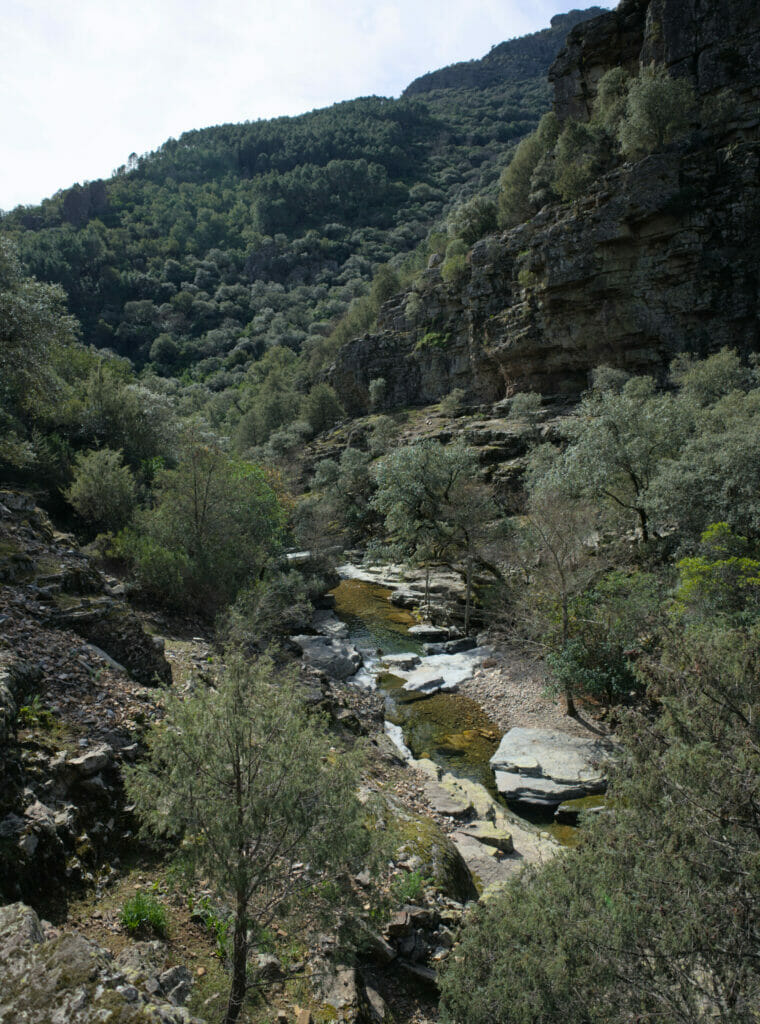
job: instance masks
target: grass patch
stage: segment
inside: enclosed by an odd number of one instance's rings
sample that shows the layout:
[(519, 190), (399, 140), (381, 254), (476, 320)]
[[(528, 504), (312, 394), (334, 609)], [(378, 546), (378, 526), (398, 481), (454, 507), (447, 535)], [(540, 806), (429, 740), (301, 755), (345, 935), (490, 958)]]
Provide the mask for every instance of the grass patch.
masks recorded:
[(150, 933), (162, 938), (166, 936), (168, 925), (166, 911), (162, 904), (154, 897), (139, 891), (125, 901), (120, 916), (120, 922), (130, 935)]

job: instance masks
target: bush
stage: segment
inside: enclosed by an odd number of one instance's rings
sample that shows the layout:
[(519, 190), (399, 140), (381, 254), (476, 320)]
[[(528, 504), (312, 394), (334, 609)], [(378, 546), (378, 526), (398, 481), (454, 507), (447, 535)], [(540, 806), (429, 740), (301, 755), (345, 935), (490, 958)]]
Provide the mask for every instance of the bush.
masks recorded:
[(459, 416), (462, 412), (462, 406), (465, 395), (465, 391), (459, 388), (455, 388), (443, 398), (439, 404), (439, 408), (442, 414), (448, 417), (454, 417)]
[(314, 434), (320, 433), (334, 426), (344, 415), (344, 410), (333, 388), (324, 382), (320, 382), (314, 386), (302, 402), (301, 409), (301, 415), (309, 424)]
[(372, 379), (369, 384), (369, 402), (370, 408), (373, 412), (382, 407), (386, 397), (387, 385), (385, 378), (381, 377)]
[(391, 887), (393, 896), (400, 904), (415, 903), (423, 894), (425, 887), (432, 884), (432, 880), (423, 874), (421, 870), (417, 870), (397, 876), (393, 879)]
[(167, 917), (165, 909), (156, 898), (141, 892), (138, 892), (124, 903), (120, 916), (120, 921), (123, 927), (132, 935), (143, 933), (152, 933), (159, 937), (165, 937), (167, 930)]
[(134, 509), (136, 494), (135, 482), (130, 469), (122, 464), (122, 452), (105, 448), (77, 455), (74, 479), (64, 496), (84, 521), (99, 530), (119, 530), (128, 522)]
[(498, 225), (506, 229), (525, 221), (531, 214), (532, 210), (529, 200), (531, 189), (531, 179), (542, 157), (553, 149), (559, 134), (559, 123), (555, 114), (547, 113), (542, 118), (537, 129), (533, 134), (522, 140), (516, 149), (511, 162), (502, 173), (498, 201)]
[(627, 157), (634, 158), (662, 149), (666, 144), (684, 135), (687, 131), (694, 116), (695, 108), (694, 92), (690, 83), (684, 79), (673, 79), (666, 68), (653, 66), (642, 70), (641, 74), (631, 82), (628, 93), (625, 115), (619, 126), (618, 135), (622, 150)]

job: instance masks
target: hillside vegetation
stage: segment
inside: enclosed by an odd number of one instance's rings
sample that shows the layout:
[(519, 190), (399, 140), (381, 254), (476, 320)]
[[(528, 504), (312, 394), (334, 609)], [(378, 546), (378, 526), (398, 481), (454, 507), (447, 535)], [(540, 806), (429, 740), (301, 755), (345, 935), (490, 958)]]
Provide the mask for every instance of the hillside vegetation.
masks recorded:
[[(659, 284), (646, 257), (695, 200), (687, 188), (650, 210), (637, 190), (637, 178), (715, 156), (745, 178), (731, 213), (752, 240), (755, 141), (741, 111), (747, 95), (675, 76), (666, 60), (645, 61), (644, 31), (668, 35), (643, 0), (626, 1), (570, 37), (627, 46), (639, 27), (634, 66), (601, 67), (577, 117), (549, 111), (541, 71), (578, 11), (537, 36), (496, 46), (486, 58), (422, 76), (399, 101), (369, 97), (299, 117), (191, 132), (100, 182), (76, 186), (34, 209), (13, 210), (0, 224), (0, 471), (8, 484), (33, 489), (59, 522), (75, 530), (93, 562), (122, 576), (137, 608), (214, 636), (219, 667), (164, 704), (172, 728), (153, 727), (141, 766), (125, 772), (130, 799), (163, 845), (152, 850), (158, 860), (182, 850), (201, 885), (212, 879), (222, 910), (204, 907), (233, 980), (226, 1021), (265, 1019), (249, 998), (248, 955), (293, 892), (308, 893), (309, 918), (322, 900), (358, 931), (356, 961), (409, 966), (374, 929), (383, 912), (363, 868), (371, 856), (397, 874), (384, 895), (403, 907), (383, 933), (415, 960), (416, 978), (439, 980), (441, 1020), (454, 1024), (629, 1024), (633, 1021), (757, 1024), (760, 1001), (760, 694), (760, 366), (746, 339), (703, 347), (676, 320), (638, 364), (637, 323), (622, 323), (631, 344), (597, 367), (577, 361), (574, 393), (522, 388), (499, 370), (493, 338), (519, 353), (521, 316), (545, 315), (569, 349), (582, 307), (601, 307), (613, 330), (621, 319), (596, 291), (616, 274), (626, 289), (636, 253), (642, 317)], [(607, 804), (586, 820), (578, 849), (513, 876), (472, 906), (470, 883), (445, 890), (427, 861), (456, 859), (442, 833), (401, 864), (393, 829), (414, 827), (408, 807), (354, 800), (363, 747), (357, 736), (383, 726), (383, 708), (351, 710), (368, 696), (336, 683), (338, 704), (326, 710), (308, 660), (291, 674), (292, 641), (312, 641), (314, 605), (337, 580), (336, 564), (363, 556), (420, 570), (426, 597), (414, 614), (463, 629), (453, 637), (482, 652), (481, 630), (497, 645), (539, 658), (566, 721), (617, 741)], [(705, 281), (720, 259), (702, 240), (719, 235), (723, 205), (688, 223)], [(585, 226), (614, 185), (622, 212), (592, 253)], [(461, 579), (461, 601), (452, 611), (431, 598), (430, 572), (444, 569)], [(548, 329), (527, 341), (537, 379), (550, 381)], [(457, 908), (428, 944), (430, 907), (409, 906), (430, 891), (433, 910)], [(326, 368), (337, 351), (358, 383), (352, 396)], [(532, 241), (559, 235), (584, 265), (581, 278), (559, 250)], [(365, 745), (370, 774), (408, 770)], [(441, 400), (422, 399), (413, 368), (422, 366)], [(469, 390), (475, 348), (489, 388)], [(551, 277), (571, 298), (551, 307)], [(26, 564), (9, 545), (6, 572)], [(684, 248), (667, 251), (678, 278)], [(35, 601), (51, 597), (33, 578)]]

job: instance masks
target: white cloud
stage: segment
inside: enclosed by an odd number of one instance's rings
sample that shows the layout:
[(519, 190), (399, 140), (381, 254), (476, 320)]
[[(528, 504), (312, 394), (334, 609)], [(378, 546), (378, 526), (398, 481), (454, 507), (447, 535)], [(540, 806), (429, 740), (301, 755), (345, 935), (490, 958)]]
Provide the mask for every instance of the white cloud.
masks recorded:
[(0, 130), (4, 158), (0, 165), (0, 209), (36, 201), (71, 183), (106, 176), (133, 151), (144, 152), (189, 129), (227, 122), (298, 113), (363, 94), (397, 95), (416, 76), (455, 61), (479, 57), (503, 39), (545, 27), (557, 6), (547, 0), (405, 0), (315, 0), (310, 4), (294, 0), (109, 0), (5, 0), (0, 48)]

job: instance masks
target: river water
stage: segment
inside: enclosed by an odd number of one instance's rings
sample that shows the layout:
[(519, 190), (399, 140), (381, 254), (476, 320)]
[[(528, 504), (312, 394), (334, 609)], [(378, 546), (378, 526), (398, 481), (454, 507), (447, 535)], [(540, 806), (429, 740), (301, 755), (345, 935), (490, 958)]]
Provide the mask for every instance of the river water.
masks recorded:
[[(489, 760), (497, 748), (501, 737), (499, 729), (474, 700), (458, 693), (445, 693), (423, 698), (402, 690), (403, 680), (389, 673), (380, 672), (377, 678), (378, 688), (385, 698), (385, 718), (402, 729), (405, 744), (416, 758), (430, 758), (444, 770), (480, 783), (500, 802)], [(391, 590), (375, 584), (346, 578), (333, 591), (336, 615), (349, 626), (349, 639), (361, 652), (370, 671), (381, 655), (408, 653), (422, 654), (422, 645), (408, 635), (408, 628), (417, 621), (409, 611), (395, 607), (389, 603)], [(532, 813), (522, 805), (509, 805), (513, 811), (552, 834), (565, 845), (575, 845), (579, 833), (575, 827), (557, 824), (546, 810)]]

